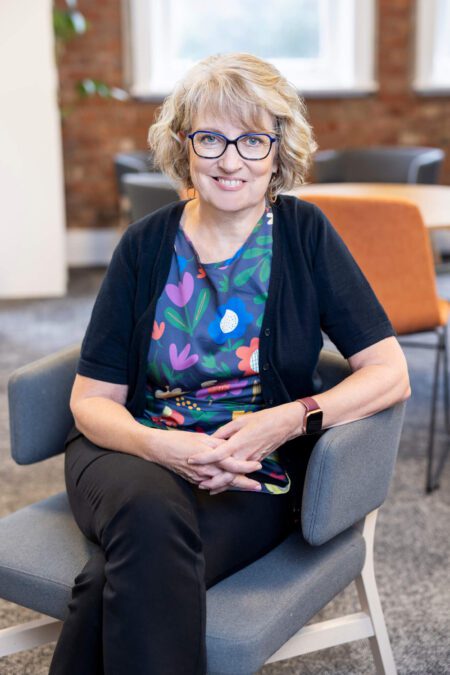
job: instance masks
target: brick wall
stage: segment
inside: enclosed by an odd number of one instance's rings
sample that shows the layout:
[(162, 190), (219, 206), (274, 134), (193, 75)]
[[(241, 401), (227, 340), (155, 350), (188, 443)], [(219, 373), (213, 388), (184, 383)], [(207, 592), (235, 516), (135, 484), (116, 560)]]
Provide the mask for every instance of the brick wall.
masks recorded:
[[(86, 77), (97, 78), (119, 87), (123, 85), (121, 0), (79, 0), (79, 7), (92, 25), (91, 30), (70, 42), (59, 61), (61, 106), (72, 111), (62, 121), (68, 227), (98, 228), (116, 225), (118, 220), (118, 200), (113, 167), (113, 156), (116, 152), (144, 148), (148, 129), (156, 108), (154, 104), (134, 101), (120, 102), (112, 100), (92, 99), (78, 101), (74, 88), (75, 82)], [(320, 149), (383, 144), (403, 144), (442, 147), (448, 154), (441, 181), (450, 185), (450, 97), (419, 97), (411, 89), (414, 43), (415, 0), (378, 0), (378, 68), (379, 92), (366, 97), (345, 99), (306, 99), (311, 120)]]

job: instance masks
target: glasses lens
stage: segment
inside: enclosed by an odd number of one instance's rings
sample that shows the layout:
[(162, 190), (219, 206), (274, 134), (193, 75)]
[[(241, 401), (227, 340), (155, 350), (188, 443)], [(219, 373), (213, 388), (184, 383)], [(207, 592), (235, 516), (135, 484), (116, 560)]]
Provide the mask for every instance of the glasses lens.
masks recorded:
[(198, 132), (194, 134), (193, 143), (195, 152), (200, 156), (208, 158), (213, 158), (222, 154), (225, 148), (226, 142), (222, 137), (212, 132)]
[(239, 151), (242, 157), (249, 159), (260, 159), (264, 158), (269, 154), (271, 146), (271, 141), (269, 136), (264, 134), (248, 134), (239, 139), (237, 143)]

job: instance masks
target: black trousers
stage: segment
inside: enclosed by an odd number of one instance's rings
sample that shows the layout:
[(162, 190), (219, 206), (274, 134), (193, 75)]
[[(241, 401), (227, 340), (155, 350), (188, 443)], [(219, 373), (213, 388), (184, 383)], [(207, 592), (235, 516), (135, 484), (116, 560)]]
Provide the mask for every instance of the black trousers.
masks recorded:
[(75, 431), (69, 436), (65, 458), (65, 474), (68, 497), (76, 522), (85, 536), (100, 547), (75, 579), (67, 615), (50, 666), (49, 675), (202, 675), (207, 671), (205, 642), (206, 590), (217, 582), (257, 559), (281, 542), (294, 528), (293, 492), (282, 495), (272, 495), (242, 491), (227, 491), (213, 496), (164, 467), (129, 454), (108, 450), (95, 445)]

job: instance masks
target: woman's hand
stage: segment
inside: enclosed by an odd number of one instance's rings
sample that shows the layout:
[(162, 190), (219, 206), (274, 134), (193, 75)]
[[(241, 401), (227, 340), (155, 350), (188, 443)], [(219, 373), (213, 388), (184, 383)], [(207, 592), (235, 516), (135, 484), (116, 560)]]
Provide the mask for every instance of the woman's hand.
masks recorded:
[(198, 465), (192, 465), (188, 463), (189, 456), (201, 457), (226, 443), (223, 438), (198, 433), (174, 430), (151, 430), (157, 431), (158, 436), (153, 435), (152, 450), (147, 458), (175, 472), (191, 483), (199, 485), (201, 483), (214, 477), (222, 483), (249, 490), (259, 489), (260, 485), (255, 481), (247, 478), (243, 473), (255, 471), (261, 468), (260, 461), (242, 462), (235, 461), (230, 472), (210, 461), (203, 461)]
[(200, 487), (206, 487), (214, 493), (227, 489), (230, 485), (227, 473), (239, 472), (248, 473), (255, 470), (253, 466), (255, 460), (259, 462), (287, 441), (301, 434), (304, 410), (301, 405), (295, 402), (243, 415), (221, 427), (209, 438), (223, 441), (215, 447), (200, 454), (192, 455), (189, 459), (189, 466), (201, 467), (212, 463), (225, 471), (209, 477), (205, 477)]

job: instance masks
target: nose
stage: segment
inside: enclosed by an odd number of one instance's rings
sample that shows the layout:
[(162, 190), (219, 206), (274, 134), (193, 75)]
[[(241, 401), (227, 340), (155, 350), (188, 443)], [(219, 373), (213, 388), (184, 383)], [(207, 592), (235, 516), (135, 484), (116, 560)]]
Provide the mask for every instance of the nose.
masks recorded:
[(243, 161), (237, 150), (236, 145), (229, 144), (226, 149), (224, 153), (218, 160), (219, 166), (229, 173), (232, 173), (243, 166)]

